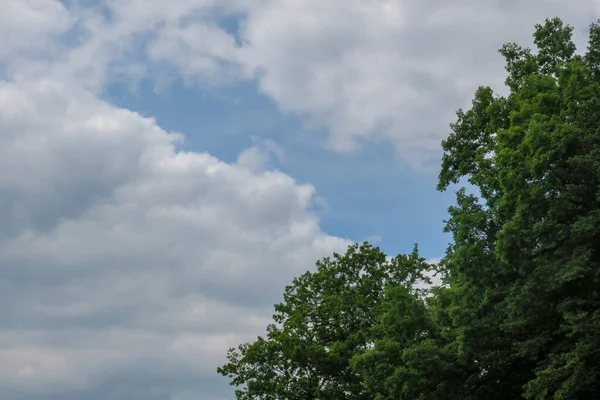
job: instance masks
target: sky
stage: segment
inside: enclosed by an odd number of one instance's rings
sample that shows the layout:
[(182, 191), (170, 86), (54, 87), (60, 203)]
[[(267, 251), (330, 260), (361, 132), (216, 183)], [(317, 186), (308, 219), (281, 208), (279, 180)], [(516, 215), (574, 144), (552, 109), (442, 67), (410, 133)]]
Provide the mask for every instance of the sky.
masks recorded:
[(575, 26), (575, 42), (584, 50), (588, 25), (600, 17), (599, 0), (459, 0), (455, 1), (371, 0), (0, 0), (0, 379), (0, 398), (7, 400), (67, 399), (78, 400), (233, 400), (233, 389), (214, 370), (225, 361), (226, 349), (262, 334), (286, 285), (324, 256), (344, 251), (350, 243), (369, 240), (390, 255), (409, 252), (417, 242), (422, 256), (433, 261), (442, 257), (451, 238), (441, 230), (455, 194), (435, 191), (442, 142), (458, 109), (468, 107), (476, 87), (486, 84), (505, 94), (503, 62), (496, 49), (512, 40), (530, 47), (534, 25), (554, 15)]

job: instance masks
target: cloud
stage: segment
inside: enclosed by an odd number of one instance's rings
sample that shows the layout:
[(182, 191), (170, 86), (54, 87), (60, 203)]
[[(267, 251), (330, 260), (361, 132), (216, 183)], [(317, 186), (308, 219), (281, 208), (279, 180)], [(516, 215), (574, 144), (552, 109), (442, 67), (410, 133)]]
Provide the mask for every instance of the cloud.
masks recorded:
[(326, 2), (315, 0), (247, 1), (244, 7), (234, 7), (228, 1), (229, 11), (243, 15), (238, 32), (232, 33), (204, 18), (174, 20), (161, 29), (149, 48), (152, 57), (177, 66), (187, 76), (214, 77), (216, 71), (221, 71), (223, 80), (246, 79), (257, 75), (260, 90), (275, 101), (282, 110), (305, 116), (310, 126), (325, 128), (328, 132), (325, 144), (340, 152), (354, 151), (365, 140), (387, 140), (392, 142), (404, 158), (414, 166), (423, 166), (438, 156), (439, 142), (447, 134), (447, 125), (454, 117), (455, 108), (468, 105), (476, 86), (490, 84), (501, 91), (503, 84), (503, 62), (497, 51), (504, 42), (515, 41), (529, 45), (534, 24), (557, 15), (578, 28), (577, 37), (579, 44), (584, 45), (585, 29), (599, 14), (597, 1), (583, 0), (576, 3), (552, 0), (517, 2), (485, 2), (465, 0), (450, 3), (437, 1), (426, 3), (409, 0), (334, 0)]
[(258, 139), (230, 165), (206, 153), (184, 151), (182, 134), (164, 131), (154, 120), (100, 100), (104, 85), (132, 71), (139, 60), (128, 58), (139, 36), (172, 18), (181, 18), (198, 8), (198, 2), (180, 2), (154, 15), (138, 2), (105, 3), (131, 13), (126, 16), (99, 3), (89, 8), (69, 8), (50, 0), (6, 3), (19, 23), (0, 24), (3, 34), (11, 40), (0, 43), (0, 63), (4, 80), (0, 80), (0, 267), (0, 358), (0, 397), (14, 399), (171, 399), (201, 393), (207, 399), (223, 398), (226, 385), (215, 373), (228, 347), (262, 333), (283, 286), (321, 257), (345, 249), (350, 241), (322, 233), (318, 218), (310, 211), (316, 196), (314, 187), (268, 168), (269, 154), (284, 157), (276, 143)]
[[(489, 84), (503, 92), (503, 62), (496, 50), (508, 40), (530, 45), (534, 24), (557, 15), (576, 27), (576, 40), (582, 49), (585, 45), (587, 26), (600, 16), (597, 0), (583, 0), (573, 3), (555, 0), (490, 2), (463, 0), (450, 3), (437, 1), (424, 3), (411, 0), (333, 0), (326, 2), (315, 0), (222, 0), (184, 0), (162, 7), (147, 7), (147, 2), (139, 0), (107, 1), (104, 7), (84, 8), (71, 12), (72, 24), (83, 39), (62, 52), (60, 57), (35, 69), (19, 67), (15, 73), (23, 77), (24, 71), (63, 80), (74, 76), (90, 88), (100, 90), (107, 81), (118, 79), (130, 81), (152, 79), (160, 90), (173, 78), (172, 66), (176, 68), (186, 81), (209, 85), (220, 85), (256, 79), (260, 91), (275, 101), (281, 110), (303, 116), (308, 127), (325, 128), (324, 145), (340, 152), (352, 152), (365, 141), (391, 141), (405, 160), (415, 167), (426, 166), (439, 157), (439, 143), (447, 133), (447, 124), (453, 120), (456, 108), (468, 105), (476, 86)], [(33, 32), (53, 32), (42, 23)], [(65, 23), (51, 29), (59, 30)]]
[(0, 44), (0, 61), (28, 54), (35, 54), (41, 52), (54, 45), (53, 36), (66, 30), (71, 25), (71, 18), (66, 8), (59, 1), (21, 0), (4, 0), (2, 4), (2, 13), (0, 13), (0, 35), (3, 39)]
[(414, 165), (427, 163), (426, 157), (436, 152), (457, 107), (467, 104), (478, 85), (491, 84), (498, 88), (502, 87), (503, 63), (496, 51), (504, 42), (515, 40), (525, 44), (530, 44), (533, 25), (557, 14), (581, 30), (586, 28), (599, 14), (594, 1), (567, 2), (551, 0), (528, 2), (485, 2), (470, 0), (454, 2), (429, 2), (385, 0), (370, 1), (346, 0), (324, 2), (316, 0), (296, 1), (271, 1), (250, 11), (241, 33), (249, 44), (244, 50), (244, 60), (262, 71), (260, 86), (264, 93), (275, 99), (282, 109), (309, 116), (317, 124), (329, 129), (327, 144), (339, 151), (353, 150), (363, 140), (391, 140), (403, 157)]
[[(207, 399), (226, 398), (213, 370), (223, 359), (225, 349), (262, 332), (283, 286), (322, 256), (343, 251), (349, 241), (323, 233), (311, 208), (318, 199), (314, 188), (270, 168), (272, 154), (281, 162), (286, 156), (274, 142), (257, 139), (231, 165), (205, 153), (185, 151), (180, 134), (163, 130), (154, 120), (101, 101), (102, 91), (115, 80), (134, 84), (145, 78), (164, 85), (175, 71), (192, 83), (219, 85), (255, 79), (259, 89), (285, 111), (303, 115), (313, 126), (327, 128), (326, 144), (339, 152), (355, 150), (362, 140), (389, 140), (412, 165), (422, 165), (434, 153), (457, 104), (466, 104), (478, 83), (501, 83), (501, 65), (495, 49), (506, 40), (529, 41), (533, 23), (557, 14), (581, 28), (598, 15), (597, 3), (589, 1), (479, 2), (465, 0), (451, 3), (404, 1), (180, 0), (163, 7), (149, 7), (146, 0), (91, 2), (44, 0), (4, 0), (0, 26), (0, 86), (0, 274), (0, 397), (11, 399), (185, 399), (200, 395)], [(222, 22), (228, 18), (239, 22), (239, 29)]]
[(236, 161), (236, 165), (247, 168), (254, 171), (263, 171), (267, 169), (271, 166), (273, 158), (280, 163), (285, 163), (285, 150), (278, 144), (274, 141), (269, 139), (262, 139), (255, 136), (251, 138), (252, 140), (252, 146), (242, 151), (238, 156)]
[[(225, 163), (207, 154), (177, 150), (181, 135), (163, 131), (153, 119), (109, 105), (80, 87), (52, 80), (0, 84), (0, 129), (3, 145), (0, 149), (0, 293), (3, 317), (0, 323), (0, 357), (4, 360), (0, 374), (0, 393), (16, 392), (34, 399), (36, 394), (69, 393), (68, 398), (89, 398), (91, 390), (117, 378), (118, 374), (160, 375), (168, 386), (179, 372), (189, 378), (180, 388), (165, 388), (155, 396), (193, 388), (195, 377), (212, 377), (227, 348), (262, 332), (282, 288), (294, 276), (311, 267), (316, 259), (345, 248), (349, 241), (324, 234), (310, 209), (315, 192), (311, 185), (298, 183), (284, 173)], [(115, 398), (135, 398), (136, 382), (120, 389)], [(139, 398), (155, 398), (147, 393)]]

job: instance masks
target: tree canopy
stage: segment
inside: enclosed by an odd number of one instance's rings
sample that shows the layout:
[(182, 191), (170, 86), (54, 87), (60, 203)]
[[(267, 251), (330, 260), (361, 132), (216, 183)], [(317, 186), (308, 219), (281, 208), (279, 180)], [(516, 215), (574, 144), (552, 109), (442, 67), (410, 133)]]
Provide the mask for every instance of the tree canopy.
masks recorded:
[[(238, 399), (400, 400), (437, 399), (556, 399), (567, 400), (600, 398), (600, 22), (590, 25), (587, 51), (579, 55), (572, 40), (573, 28), (554, 17), (535, 27), (534, 40), (537, 52), (512, 43), (499, 49), (506, 61), (508, 96), (497, 96), (490, 87), (477, 88), (470, 110), (459, 110), (448, 137), (442, 143), (443, 153), (438, 189), (444, 191), (452, 185), (468, 182), (471, 189), (459, 188), (445, 228), (453, 238), (440, 265), (429, 264), (415, 251), (389, 260), (381, 250), (366, 243), (350, 247), (345, 255), (335, 254), (316, 263), (318, 268), (297, 278), (285, 290), (282, 303), (275, 305), (274, 323), (268, 326), (266, 336), (228, 351), (227, 363), (217, 371), (230, 378)], [(417, 283), (426, 282), (436, 271), (443, 276), (443, 285), (426, 289)]]

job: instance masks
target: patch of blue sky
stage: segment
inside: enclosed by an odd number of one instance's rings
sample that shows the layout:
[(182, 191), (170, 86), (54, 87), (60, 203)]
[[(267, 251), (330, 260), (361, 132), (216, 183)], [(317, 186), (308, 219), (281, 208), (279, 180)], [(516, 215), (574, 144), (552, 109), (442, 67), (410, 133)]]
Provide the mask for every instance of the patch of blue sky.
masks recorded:
[(337, 153), (320, 146), (326, 132), (308, 132), (299, 118), (281, 113), (273, 102), (259, 94), (254, 83), (248, 82), (225, 87), (204, 87), (186, 84), (177, 78), (163, 92), (156, 93), (151, 82), (143, 81), (136, 92), (131, 92), (125, 84), (116, 83), (107, 88), (107, 97), (112, 103), (155, 118), (160, 126), (167, 130), (180, 132), (185, 135), (185, 150), (207, 152), (226, 162), (234, 162), (241, 151), (252, 144), (252, 137), (274, 140), (285, 150), (283, 160), (272, 159), (273, 166), (300, 181), (313, 184), (327, 205), (316, 205), (316, 212), (321, 219), (322, 228), (329, 234), (357, 240), (372, 240), (390, 254), (410, 251), (416, 241), (425, 257), (437, 257), (442, 256), (450, 239), (442, 230), (447, 208), (454, 198), (452, 192), (440, 193), (435, 190), (436, 173), (414, 171), (399, 159), (394, 148), (387, 143), (365, 143), (359, 151), (346, 155)]

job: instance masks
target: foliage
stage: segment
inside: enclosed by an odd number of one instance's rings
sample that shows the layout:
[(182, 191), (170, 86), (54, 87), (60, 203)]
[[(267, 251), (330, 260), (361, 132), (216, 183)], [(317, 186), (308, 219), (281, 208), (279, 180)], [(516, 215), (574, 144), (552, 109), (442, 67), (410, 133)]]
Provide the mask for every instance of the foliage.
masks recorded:
[(316, 271), (308, 272), (297, 278), (284, 291), (284, 302), (275, 306), (274, 324), (268, 325), (266, 338), (259, 337), (254, 343), (242, 345), (228, 352), (228, 364), (218, 369), (219, 373), (233, 378), (232, 383), (244, 387), (236, 392), (237, 399), (371, 399), (360, 376), (350, 366), (350, 360), (357, 354), (369, 348), (374, 339), (374, 331), (384, 302), (388, 296), (387, 287), (404, 288), (415, 296), (418, 292), (412, 288), (416, 282), (429, 280), (424, 274), (430, 267), (418, 254), (416, 246), (412, 254), (399, 256), (389, 260), (380, 249), (366, 243), (350, 247), (345, 255), (334, 254), (333, 258), (326, 258), (318, 262)]
[(493, 336), (479, 334), (469, 339), (458, 337), (460, 345), (471, 353), (471, 362), (481, 365), (475, 373), (481, 381), (493, 376), (496, 381), (480, 385), (495, 390), (509, 390), (514, 398), (521, 396), (532, 399), (591, 399), (599, 396), (600, 350), (600, 206), (600, 77), (599, 73), (600, 29), (598, 24), (591, 25), (588, 53), (575, 56), (575, 46), (571, 39), (572, 28), (556, 18), (537, 26), (534, 41), (538, 48), (537, 55), (514, 44), (506, 45), (500, 51), (506, 59), (510, 94), (506, 97), (494, 97), (491, 88), (482, 87), (476, 93), (472, 109), (459, 113), (451, 134), (443, 143), (444, 153), (439, 190), (464, 178), (479, 191), (478, 196), (459, 192), (457, 206), (450, 210), (451, 217), (447, 228), (455, 237), (446, 257), (452, 288), (459, 282), (468, 282), (457, 295), (472, 306), (472, 322), (461, 321), (456, 330), (482, 329)]

